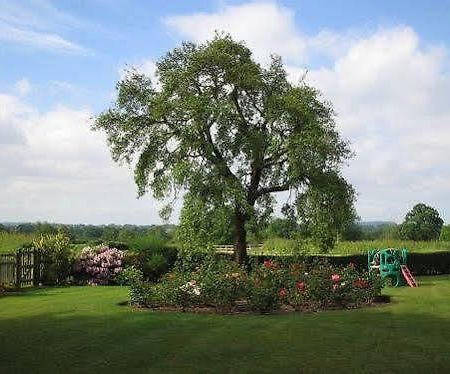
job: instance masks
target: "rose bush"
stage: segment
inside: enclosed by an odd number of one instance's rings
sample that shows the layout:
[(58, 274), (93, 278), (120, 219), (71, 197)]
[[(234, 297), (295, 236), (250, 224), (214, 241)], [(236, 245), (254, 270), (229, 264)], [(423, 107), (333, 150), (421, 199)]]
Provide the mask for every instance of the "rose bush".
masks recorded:
[(280, 308), (303, 311), (313, 311), (331, 308), (354, 308), (366, 303), (372, 303), (381, 292), (382, 282), (378, 277), (371, 276), (366, 272), (358, 272), (355, 267), (350, 265), (344, 268), (336, 268), (326, 263), (307, 264), (303, 263), (281, 264), (268, 259), (248, 272), (233, 262), (215, 259), (199, 265), (189, 271), (178, 269), (164, 277), (161, 282), (151, 287), (146, 291), (152, 296), (140, 297), (148, 303), (151, 298), (153, 306), (171, 306), (186, 310), (190, 308), (212, 307), (221, 312), (234, 311), (239, 301), (239, 306), (256, 312), (265, 313), (277, 312)]

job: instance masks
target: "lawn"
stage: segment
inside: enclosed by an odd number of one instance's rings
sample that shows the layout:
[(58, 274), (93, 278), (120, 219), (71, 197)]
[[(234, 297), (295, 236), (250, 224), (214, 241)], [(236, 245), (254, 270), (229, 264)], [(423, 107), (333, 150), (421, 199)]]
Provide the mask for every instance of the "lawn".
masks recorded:
[(413, 372), (445, 372), (450, 366), (450, 330), (447, 325), (450, 318), (450, 276), (421, 278), (418, 290), (409, 288), (387, 289), (386, 293), (392, 296), (392, 304), (353, 311), (332, 311), (313, 314), (269, 315), (201, 315), (177, 313), (165, 313), (135, 310), (117, 304), (127, 299), (127, 289), (118, 287), (79, 287), (32, 290), (17, 296), (0, 297), (0, 373), (31, 372), (35, 373), (144, 372), (293, 372), (404, 372), (408, 369)]

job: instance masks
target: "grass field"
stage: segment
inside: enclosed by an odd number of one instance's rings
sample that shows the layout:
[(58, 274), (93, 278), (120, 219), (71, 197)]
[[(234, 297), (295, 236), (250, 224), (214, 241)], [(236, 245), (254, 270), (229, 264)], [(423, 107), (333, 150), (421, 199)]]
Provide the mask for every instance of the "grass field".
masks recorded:
[[(444, 241), (438, 241), (420, 242), (396, 240), (376, 240), (372, 241), (342, 241), (337, 243), (336, 246), (329, 254), (339, 256), (359, 254), (367, 254), (367, 251), (371, 249), (396, 248), (407, 248), (410, 252), (419, 253), (450, 251), (450, 242)], [(299, 250), (295, 247), (295, 242), (290, 240), (275, 238), (276, 239), (271, 239), (264, 243), (263, 250), (258, 249), (250, 252), (254, 254), (275, 255), (292, 254)], [(309, 244), (302, 248), (306, 253), (315, 254), (320, 254), (319, 249), (313, 245)]]
[(45, 289), (29, 291), (17, 296), (0, 297), (0, 373), (31, 372), (35, 373), (170, 372), (190, 373), (255, 372), (329, 372), (338, 373), (361, 372), (375, 373), (386, 372), (446, 372), (450, 366), (450, 330), (447, 325), (450, 318), (450, 277), (420, 278), (420, 287), (416, 289), (407, 288), (387, 289), (385, 293), (392, 295), (392, 304), (353, 311), (333, 311), (311, 314), (274, 315), (267, 316), (251, 315), (232, 316), (150, 312), (117, 305), (127, 299), (127, 289), (118, 287), (80, 287)]
[(6, 253), (13, 252), (17, 249), (24, 244), (31, 242), (33, 240), (33, 236), (31, 234), (15, 233), (0, 232), (0, 253)]

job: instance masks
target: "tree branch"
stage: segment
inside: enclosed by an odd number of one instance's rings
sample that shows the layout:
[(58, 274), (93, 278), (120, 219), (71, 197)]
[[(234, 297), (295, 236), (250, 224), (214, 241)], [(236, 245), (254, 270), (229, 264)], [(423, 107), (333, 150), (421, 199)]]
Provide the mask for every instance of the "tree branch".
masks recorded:
[(280, 192), (284, 191), (289, 190), (290, 186), (290, 184), (288, 183), (284, 183), (286, 184), (282, 184), (273, 186), (262, 187), (256, 192), (256, 196), (259, 197), (266, 194), (274, 192)]

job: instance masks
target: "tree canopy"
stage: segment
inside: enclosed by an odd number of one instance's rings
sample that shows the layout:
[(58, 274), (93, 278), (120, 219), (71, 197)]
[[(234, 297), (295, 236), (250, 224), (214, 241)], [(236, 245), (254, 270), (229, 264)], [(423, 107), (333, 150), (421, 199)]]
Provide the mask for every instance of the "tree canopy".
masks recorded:
[(422, 240), (426, 241), (438, 239), (443, 225), (443, 221), (438, 212), (435, 208), (426, 205), (422, 203), (419, 203), (414, 206), (411, 211), (406, 214), (405, 219), (400, 228), (401, 235), (404, 239), (418, 241)]
[[(273, 192), (290, 191), (289, 204), (295, 208), (297, 199), (310, 189), (325, 191), (330, 196), (337, 191), (336, 200), (346, 194), (345, 201), (353, 202), (354, 192), (340, 174), (341, 165), (352, 155), (347, 142), (340, 137), (335, 125), (335, 116), (330, 102), (323, 100), (319, 91), (302, 81), (297, 84), (290, 83), (280, 57), (273, 56), (269, 65), (265, 67), (254, 61), (251, 52), (244, 43), (232, 40), (230, 36), (218, 34), (214, 39), (202, 44), (184, 43), (168, 53), (157, 62), (157, 85), (149, 77), (132, 70), (117, 85), (118, 95), (114, 105), (96, 118), (94, 129), (104, 131), (114, 160), (134, 165), (136, 182), (140, 196), (150, 190), (157, 199), (172, 198), (188, 190), (190, 198), (203, 200), (210, 207), (232, 209), (236, 256), (241, 263), (246, 257), (246, 223), (257, 214), (271, 209), (274, 203)], [(330, 197), (320, 202), (325, 205), (334, 199)]]

